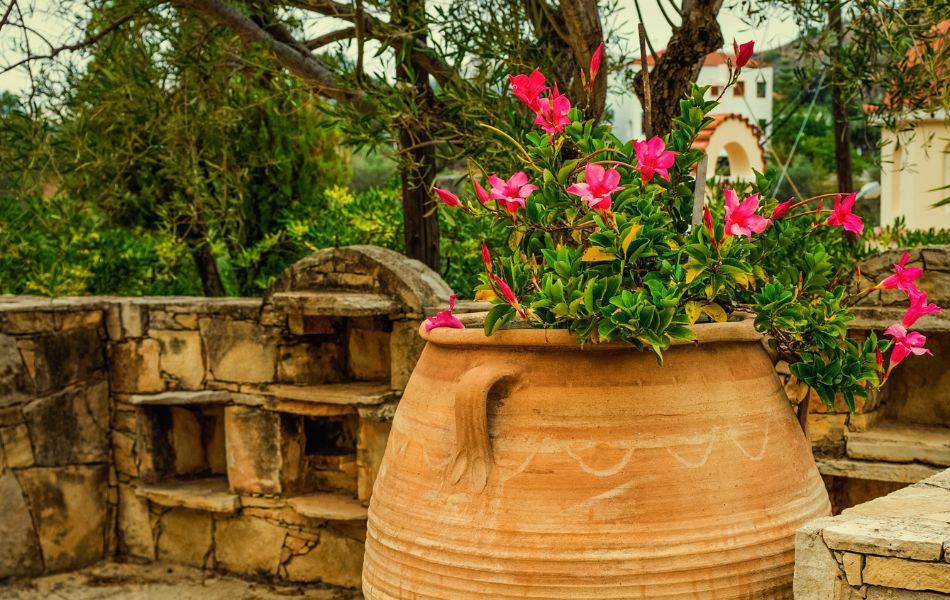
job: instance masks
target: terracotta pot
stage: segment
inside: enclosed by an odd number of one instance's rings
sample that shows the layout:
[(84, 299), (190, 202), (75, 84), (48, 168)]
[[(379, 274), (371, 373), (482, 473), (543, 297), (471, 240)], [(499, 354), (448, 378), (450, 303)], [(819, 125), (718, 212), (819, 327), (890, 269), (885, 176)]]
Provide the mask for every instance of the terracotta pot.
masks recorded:
[(792, 598), (793, 532), (807, 521), (830, 513), (829, 501), (810, 450), (751, 322), (696, 326), (699, 344), (680, 344), (667, 351), (662, 369), (653, 356), (619, 344), (590, 345), (581, 350), (567, 331), (508, 330), (488, 338), (479, 330), (433, 329), (398, 408), (370, 506), (362, 587), (367, 600), (564, 599), (683, 599)]

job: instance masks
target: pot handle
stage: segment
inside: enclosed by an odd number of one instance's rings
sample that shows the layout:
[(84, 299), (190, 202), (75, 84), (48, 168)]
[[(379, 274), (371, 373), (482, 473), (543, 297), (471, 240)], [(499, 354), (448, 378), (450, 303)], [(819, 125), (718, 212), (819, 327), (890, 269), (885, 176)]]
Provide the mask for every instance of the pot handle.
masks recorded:
[(521, 370), (512, 365), (484, 364), (475, 367), (463, 374), (456, 383), (455, 405), (456, 451), (450, 466), (450, 477), (453, 484), (459, 484), (464, 478), (468, 479), (474, 492), (481, 492), (486, 486), (493, 463), (491, 446), (488, 429), (487, 403), (489, 394), (493, 386), (506, 379), (516, 378)]

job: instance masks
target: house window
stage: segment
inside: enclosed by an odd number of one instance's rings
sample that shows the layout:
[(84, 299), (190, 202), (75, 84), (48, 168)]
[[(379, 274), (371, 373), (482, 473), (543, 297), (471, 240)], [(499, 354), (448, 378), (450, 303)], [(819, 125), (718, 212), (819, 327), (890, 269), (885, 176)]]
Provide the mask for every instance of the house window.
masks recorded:
[(756, 88), (756, 94), (758, 98), (765, 98), (767, 93), (767, 81), (757, 81)]
[(720, 86), (711, 86), (710, 91), (711, 97), (717, 97), (721, 94), (721, 90)]
[(734, 96), (745, 96), (744, 85), (744, 81), (740, 81), (735, 84), (734, 91)]

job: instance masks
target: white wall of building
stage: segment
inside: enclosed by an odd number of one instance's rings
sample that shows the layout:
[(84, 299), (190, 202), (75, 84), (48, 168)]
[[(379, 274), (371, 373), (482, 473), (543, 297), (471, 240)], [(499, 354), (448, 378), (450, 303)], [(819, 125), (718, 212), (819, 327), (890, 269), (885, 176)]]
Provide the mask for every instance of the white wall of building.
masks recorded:
[(908, 129), (899, 136), (888, 130), (882, 130), (881, 203), (881, 223), (891, 225), (897, 217), (903, 216), (909, 229), (950, 228), (950, 206), (933, 208), (933, 204), (950, 195), (950, 189), (937, 189), (950, 184), (950, 127), (945, 119), (946, 115), (942, 112), (920, 115), (904, 124)]

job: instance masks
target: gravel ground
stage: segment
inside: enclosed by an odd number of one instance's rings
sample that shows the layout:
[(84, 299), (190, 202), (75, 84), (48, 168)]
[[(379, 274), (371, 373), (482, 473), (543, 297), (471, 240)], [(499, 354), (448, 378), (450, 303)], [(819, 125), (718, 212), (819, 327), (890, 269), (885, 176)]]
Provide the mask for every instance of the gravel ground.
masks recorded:
[(5, 600), (198, 600), (362, 600), (362, 595), (354, 591), (302, 585), (276, 585), (247, 581), (177, 565), (157, 564), (140, 565), (136, 564), (104, 563), (83, 570), (0, 584), (0, 599)]

